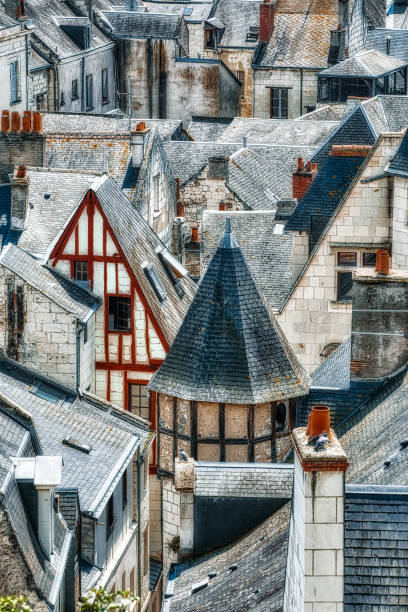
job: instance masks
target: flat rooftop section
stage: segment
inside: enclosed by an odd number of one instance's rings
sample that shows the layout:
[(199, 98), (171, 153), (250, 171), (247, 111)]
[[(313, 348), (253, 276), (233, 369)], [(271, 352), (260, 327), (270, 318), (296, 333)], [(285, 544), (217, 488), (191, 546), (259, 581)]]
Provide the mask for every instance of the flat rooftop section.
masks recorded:
[(195, 466), (196, 480), (195, 495), (203, 497), (269, 498), (290, 499), (292, 493), (293, 473), (293, 465), (280, 463), (230, 463), (208, 462), (197, 462)]

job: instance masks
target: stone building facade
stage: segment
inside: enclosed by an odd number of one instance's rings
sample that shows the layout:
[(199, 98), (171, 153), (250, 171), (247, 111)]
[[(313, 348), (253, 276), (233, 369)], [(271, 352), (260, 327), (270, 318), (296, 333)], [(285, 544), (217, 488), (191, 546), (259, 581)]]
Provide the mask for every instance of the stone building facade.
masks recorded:
[(23, 22), (19, 22), (5, 14), (1, 12), (2, 8), (0, 5), (0, 72), (2, 75), (2, 86), (0, 94), (0, 108), (10, 108), (16, 111), (21, 111), (29, 107), (29, 95), (28, 63), (30, 40), (30, 31), (26, 29)]

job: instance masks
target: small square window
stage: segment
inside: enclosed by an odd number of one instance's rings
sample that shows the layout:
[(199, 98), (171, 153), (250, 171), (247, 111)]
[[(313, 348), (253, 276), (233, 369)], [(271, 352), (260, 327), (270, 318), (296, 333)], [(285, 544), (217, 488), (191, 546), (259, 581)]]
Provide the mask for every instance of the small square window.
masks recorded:
[(74, 277), (76, 281), (82, 281), (80, 282), (88, 281), (88, 262), (86, 261), (76, 261), (74, 265)]
[(376, 254), (375, 252), (373, 253), (363, 253), (363, 258), (362, 265), (365, 267), (375, 267), (376, 263)]
[(338, 301), (352, 301), (352, 288), (353, 284), (352, 277), (352, 272), (338, 272), (337, 279), (337, 297)]
[(337, 255), (337, 265), (342, 266), (352, 267), (356, 267), (357, 265), (357, 253), (355, 252), (339, 252)]
[(133, 413), (147, 420), (150, 420), (150, 403), (149, 394), (148, 390), (146, 386), (142, 384), (136, 384), (128, 383), (128, 410)]
[(109, 331), (122, 331), (131, 332), (131, 301), (130, 297), (108, 296), (109, 318)]
[(144, 267), (144, 272), (150, 283), (156, 295), (160, 302), (163, 302), (166, 298), (167, 293), (154, 268), (152, 264), (142, 265), (143, 269)]

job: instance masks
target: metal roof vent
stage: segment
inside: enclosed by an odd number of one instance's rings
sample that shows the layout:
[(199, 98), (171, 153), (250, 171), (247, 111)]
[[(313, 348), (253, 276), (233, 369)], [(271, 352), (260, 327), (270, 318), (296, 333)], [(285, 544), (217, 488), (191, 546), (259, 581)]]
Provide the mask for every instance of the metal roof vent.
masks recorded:
[(92, 449), (92, 446), (81, 442), (73, 438), (64, 438), (61, 440), (62, 444), (63, 444), (76, 450), (89, 454)]
[(228, 569), (232, 572), (237, 570), (238, 569), (238, 565), (236, 564), (231, 564)]

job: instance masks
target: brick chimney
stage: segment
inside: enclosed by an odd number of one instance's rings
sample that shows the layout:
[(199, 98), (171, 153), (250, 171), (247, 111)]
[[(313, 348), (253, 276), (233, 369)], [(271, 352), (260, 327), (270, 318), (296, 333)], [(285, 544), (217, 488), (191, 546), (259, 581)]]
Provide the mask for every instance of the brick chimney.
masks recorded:
[(5, 0), (4, 7), (5, 13), (10, 17), (14, 19), (18, 19), (22, 17), (25, 17), (25, 13), (24, 0)]
[(371, 149), (371, 145), (363, 145), (347, 144), (345, 145), (333, 145), (329, 155), (339, 157), (364, 157), (368, 154)]
[(292, 176), (292, 196), (298, 200), (302, 199), (317, 174), (317, 164), (308, 161), (306, 165), (304, 164), (303, 160), (300, 156), (298, 159), (298, 163), (296, 172)]
[(182, 559), (190, 556), (194, 553), (194, 501), (195, 479), (195, 463), (194, 459), (190, 458), (185, 462), (176, 457), (175, 462), (175, 474), (174, 485), (180, 496), (180, 555)]
[(23, 230), (26, 218), (28, 202), (29, 184), (29, 178), (26, 173), (26, 167), (23, 165), (19, 165), (15, 170), (11, 183), (11, 230)]
[[(345, 475), (348, 465), (347, 457), (333, 430), (330, 431), (332, 440), (321, 450), (317, 450), (309, 441), (305, 428), (297, 428), (292, 431), (292, 440), (295, 448), (294, 467), (294, 481), (285, 587), (284, 612), (303, 612), (307, 610), (343, 610), (344, 588), (343, 560), (344, 554), (344, 497)], [(320, 423), (323, 428), (324, 418)]]
[(350, 368), (352, 380), (371, 380), (380, 379), (403, 367), (408, 362), (408, 317), (407, 313), (408, 293), (408, 270), (389, 270), (389, 255), (381, 249), (377, 256), (377, 269), (369, 268), (358, 269), (353, 275), (352, 330), (351, 339), (351, 359)]
[(271, 37), (274, 26), (274, 17), (275, 5), (268, 0), (263, 1), (260, 5), (259, 36), (258, 37), (259, 42), (264, 43), (268, 43)]

